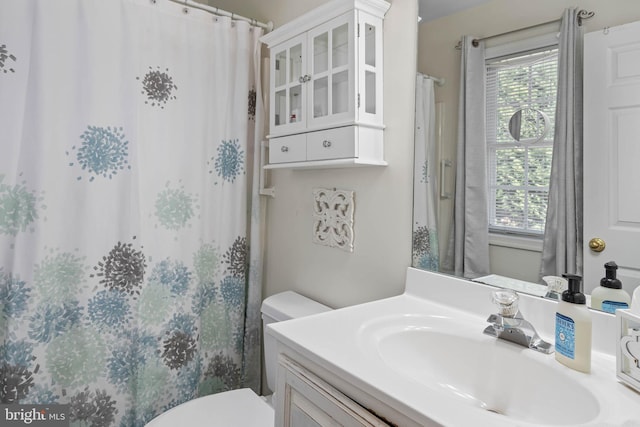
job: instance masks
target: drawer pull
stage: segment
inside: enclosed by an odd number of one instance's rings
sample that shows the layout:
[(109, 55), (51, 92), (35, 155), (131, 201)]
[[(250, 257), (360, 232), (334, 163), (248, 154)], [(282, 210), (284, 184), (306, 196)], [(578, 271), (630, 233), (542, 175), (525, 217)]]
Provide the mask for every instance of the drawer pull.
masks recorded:
[(330, 148), (332, 144), (330, 140), (324, 140), (322, 144), (324, 148)]
[(284, 153), (289, 151), (289, 147), (288, 146), (284, 146), (284, 144), (281, 148), (281, 152), (283, 152)]

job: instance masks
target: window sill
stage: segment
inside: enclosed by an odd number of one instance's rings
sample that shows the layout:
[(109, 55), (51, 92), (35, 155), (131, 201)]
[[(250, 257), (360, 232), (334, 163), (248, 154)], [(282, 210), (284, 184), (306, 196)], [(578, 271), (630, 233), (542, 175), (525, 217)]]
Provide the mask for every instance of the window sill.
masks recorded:
[(489, 244), (493, 246), (497, 246), (531, 251), (538, 252), (542, 252), (543, 244), (542, 238), (510, 235), (495, 233), (489, 233)]

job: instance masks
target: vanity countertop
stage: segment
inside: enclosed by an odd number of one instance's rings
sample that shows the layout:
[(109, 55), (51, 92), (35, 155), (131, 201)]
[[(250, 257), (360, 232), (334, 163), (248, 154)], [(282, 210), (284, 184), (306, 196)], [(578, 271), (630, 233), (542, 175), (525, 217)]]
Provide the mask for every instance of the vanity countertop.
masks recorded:
[[(615, 354), (595, 350), (592, 354), (592, 373), (586, 374), (574, 371), (558, 363), (553, 356), (516, 346), (482, 334), (488, 316), (493, 308), (490, 302), (491, 287), (460, 279), (409, 268), (405, 291), (402, 295), (307, 317), (269, 325), (267, 329), (281, 344), (293, 350), (319, 366), (339, 376), (368, 395), (406, 415), (420, 425), (466, 426), (471, 425), (504, 426), (576, 425), (597, 426), (640, 426), (640, 394), (617, 381), (615, 373)], [(469, 353), (459, 357), (461, 368), (478, 355), (472, 350), (481, 346), (503, 346), (502, 350), (516, 356), (514, 366), (535, 366), (559, 384), (564, 383), (576, 384), (576, 390), (584, 390), (591, 400), (580, 403), (591, 414), (581, 418), (579, 423), (536, 415), (535, 422), (530, 422), (529, 414), (509, 414), (510, 403), (505, 403), (503, 408), (481, 408), (484, 404), (443, 381), (426, 384), (420, 377), (421, 368), (418, 363), (415, 378), (402, 374), (407, 372), (406, 367), (390, 367), (388, 357), (379, 350), (380, 344), (394, 324), (399, 325), (402, 331), (422, 330), (462, 337), (469, 343)], [(554, 308), (546, 300), (524, 296), (526, 310), (547, 313)], [(529, 387), (545, 387), (535, 378), (528, 384), (514, 382), (512, 390), (498, 390), (501, 396), (518, 395), (514, 390), (525, 390)], [(466, 304), (456, 304), (467, 288), (478, 302), (470, 307), (457, 308)], [(553, 343), (550, 326), (554, 323), (553, 319), (540, 325), (538, 331), (543, 338)], [(603, 316), (605, 325), (594, 324), (594, 334), (600, 334), (615, 324)], [(557, 402), (559, 408), (576, 397), (569, 395)], [(440, 348), (432, 351), (456, 351), (456, 356), (463, 352), (447, 346), (447, 350)], [(485, 375), (500, 366), (503, 361), (496, 361), (495, 367), (487, 367)], [(436, 293), (438, 298), (428, 298)]]

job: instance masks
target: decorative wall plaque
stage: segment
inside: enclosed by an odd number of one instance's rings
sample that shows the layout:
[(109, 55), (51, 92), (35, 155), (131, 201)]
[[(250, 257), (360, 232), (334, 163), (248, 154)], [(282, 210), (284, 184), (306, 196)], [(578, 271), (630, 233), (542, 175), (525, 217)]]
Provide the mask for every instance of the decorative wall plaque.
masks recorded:
[(353, 248), (354, 232), (353, 227), (354, 205), (354, 191), (318, 188), (313, 190), (314, 199), (313, 214), (313, 243), (341, 249), (348, 252), (353, 252)]

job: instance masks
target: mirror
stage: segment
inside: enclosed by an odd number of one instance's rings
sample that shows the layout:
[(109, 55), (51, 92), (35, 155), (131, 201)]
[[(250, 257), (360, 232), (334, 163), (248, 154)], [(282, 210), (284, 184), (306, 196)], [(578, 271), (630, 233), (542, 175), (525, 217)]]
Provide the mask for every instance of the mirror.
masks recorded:
[[(418, 72), (447, 80), (444, 86), (435, 88), (436, 113), (442, 113), (443, 119), (436, 125), (437, 147), (436, 163), (431, 166), (439, 171), (433, 175), (437, 180), (436, 199), (437, 231), (440, 250), (436, 252), (442, 262), (449, 248), (449, 238), (452, 225), (454, 197), (447, 197), (447, 193), (453, 193), (455, 186), (455, 167), (449, 167), (456, 159), (457, 122), (459, 98), (460, 64), (460, 51), (454, 48), (464, 34), (487, 36), (533, 26), (541, 22), (551, 21), (562, 15), (566, 2), (550, 3), (543, 6), (533, 3), (520, 4), (521, 10), (520, 18), (506, 20), (507, 12), (501, 13), (504, 2), (490, 0), (470, 10), (460, 11), (431, 21), (425, 18), (419, 26), (418, 53)], [(482, 281), (498, 286), (515, 286), (525, 291), (545, 296), (550, 287), (538, 277), (541, 255), (541, 242), (534, 239), (516, 238), (506, 242), (498, 237), (490, 242), (491, 276)], [(553, 133), (553, 122), (533, 108), (512, 107), (504, 113), (510, 127), (505, 130), (505, 141), (510, 138), (530, 144), (536, 144)], [(585, 24), (585, 33), (596, 31), (608, 26), (616, 26), (640, 20), (640, 10), (622, 2), (614, 2), (608, 10), (595, 10), (596, 16)], [(488, 48), (502, 43), (537, 37), (557, 30), (557, 26), (546, 25), (542, 27), (486, 41)], [(604, 263), (614, 260), (605, 254), (596, 259), (598, 276), (583, 285), (587, 291), (598, 287), (600, 278), (605, 277)], [(414, 249), (423, 250), (427, 241), (423, 238), (414, 243)], [(593, 8), (593, 4), (578, 0), (577, 7)], [(429, 259), (418, 253), (414, 250), (414, 259)], [(622, 280), (626, 287), (627, 283), (633, 285), (640, 280)], [(432, 240), (433, 234), (421, 233)], [(593, 236), (583, 236), (586, 243)], [(425, 261), (422, 268), (430, 268)], [(438, 269), (446, 273), (446, 269)]]
[(544, 140), (549, 132), (550, 126), (549, 117), (543, 111), (531, 108), (524, 108), (516, 111), (511, 117), (509, 121), (508, 127), (510, 135), (517, 141), (521, 142), (534, 143)]

